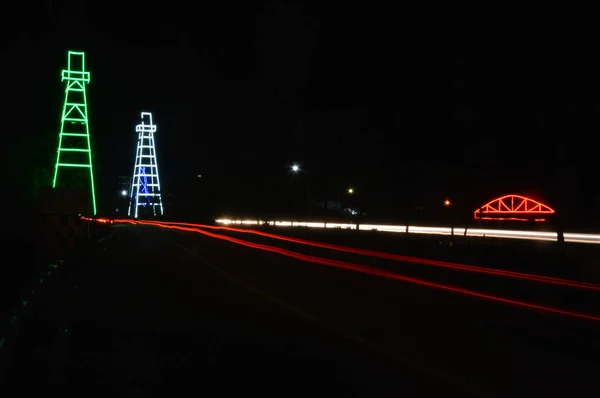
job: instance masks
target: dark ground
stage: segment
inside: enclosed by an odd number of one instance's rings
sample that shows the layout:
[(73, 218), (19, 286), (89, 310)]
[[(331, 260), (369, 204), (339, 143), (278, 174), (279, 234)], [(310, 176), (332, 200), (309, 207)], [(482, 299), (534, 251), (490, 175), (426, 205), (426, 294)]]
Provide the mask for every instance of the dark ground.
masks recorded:
[(20, 290), (26, 285), (40, 266), (39, 260), (36, 257), (36, 244), (35, 239), (28, 239), (9, 238), (3, 239), (0, 243), (0, 251), (6, 254), (1, 263), (0, 292), (0, 319), (4, 319), (10, 312), (20, 294)]
[[(99, 247), (89, 260), (65, 270), (43, 302), (35, 304), (35, 314), (25, 326), (13, 354), (12, 368), (6, 373), (7, 387), (19, 393), (37, 391), (45, 384), (63, 385), (66, 392), (90, 395), (160, 395), (196, 392), (214, 395), (237, 393), (285, 396), (331, 394), (347, 396), (465, 396), (467, 391), (496, 393), (501, 396), (576, 396), (595, 389), (599, 355), (598, 324), (524, 310), (432, 289), (312, 264), (190, 233), (160, 230), (156, 227), (116, 226), (116, 234)], [(453, 283), (458, 281), (471, 287), (501, 289), (503, 282), (465, 278), (449, 273), (411, 268), (408, 272)], [(543, 289), (541, 296), (548, 302), (555, 296), (572, 295), (561, 288), (542, 288), (527, 281), (516, 294)], [(587, 306), (578, 295), (567, 303), (580, 309)], [(517, 284), (508, 281), (503, 292), (512, 294)]]
[[(13, 314), (15, 306), (18, 306), (19, 301), (25, 297), (36, 282), (40, 273), (46, 273), (49, 263), (56, 263), (55, 259), (44, 258), (40, 250), (40, 241), (38, 220), (34, 218), (17, 221), (10, 225), (3, 225), (3, 230), (7, 232), (6, 236), (0, 241), (0, 252), (5, 255), (1, 263), (0, 292), (0, 323), (4, 321)], [(91, 243), (110, 233), (108, 225), (93, 224), (89, 232), (91, 237), (78, 251), (69, 253), (73, 257), (81, 257), (81, 251), (87, 251)], [(0, 324), (0, 339), (2, 328)]]

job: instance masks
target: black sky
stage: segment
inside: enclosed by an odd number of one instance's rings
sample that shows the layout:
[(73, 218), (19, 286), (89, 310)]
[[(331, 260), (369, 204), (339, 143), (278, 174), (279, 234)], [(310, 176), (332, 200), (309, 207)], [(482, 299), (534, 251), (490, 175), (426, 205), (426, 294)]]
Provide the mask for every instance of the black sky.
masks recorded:
[(226, 3), (134, 2), (83, 4), (74, 1), (19, 3), (5, 13), (3, 63), (4, 133), (9, 143), (9, 155), (4, 160), (13, 167), (9, 182), (26, 193), (53, 166), (64, 87), (59, 78), (69, 49), (85, 51), (92, 80), (87, 90), (99, 193), (105, 202), (115, 195), (117, 176), (132, 174), (135, 146), (134, 127), (142, 110), (152, 111), (159, 129), (157, 139), (159, 162), (165, 189), (174, 194), (186, 192), (200, 172), (229, 207), (241, 207), (276, 195), (291, 161), (300, 161), (314, 190), (329, 196), (332, 185), (356, 186), (368, 207), (400, 207), (408, 203), (435, 203), (448, 196), (464, 211), (508, 192), (529, 194), (582, 220), (597, 208), (600, 192), (596, 186), (595, 136), (600, 129), (600, 66), (593, 47), (598, 34), (541, 26), (534, 19), (521, 24), (473, 18), (478, 24), (466, 24), (456, 18), (439, 18), (417, 11), (341, 6), (305, 5), (282, 1)]

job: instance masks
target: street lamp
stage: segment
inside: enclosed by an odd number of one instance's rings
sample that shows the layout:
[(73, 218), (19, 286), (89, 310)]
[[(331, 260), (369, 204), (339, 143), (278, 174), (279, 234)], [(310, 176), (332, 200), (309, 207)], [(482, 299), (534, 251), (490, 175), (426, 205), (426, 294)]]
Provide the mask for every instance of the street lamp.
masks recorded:
[(449, 199), (445, 199), (444, 202), (444, 206), (449, 207), (451, 205), (451, 201)]
[(121, 193), (122, 196), (126, 196), (127, 195), (127, 191), (126, 190), (122, 190)]
[(347, 194), (352, 194), (354, 193), (354, 189), (352, 188), (348, 188), (347, 192), (349, 193)]
[(299, 172), (300, 168), (299, 165), (295, 164), (294, 163), (291, 167), (292, 172), (296, 173)]

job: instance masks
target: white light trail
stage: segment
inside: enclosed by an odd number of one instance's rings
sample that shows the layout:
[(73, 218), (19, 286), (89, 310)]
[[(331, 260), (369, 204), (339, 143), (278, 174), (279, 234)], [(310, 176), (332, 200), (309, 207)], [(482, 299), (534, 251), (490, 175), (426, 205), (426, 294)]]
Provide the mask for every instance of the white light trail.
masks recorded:
[[(559, 239), (557, 232), (543, 231), (531, 231), (475, 228), (451, 227), (414, 226), (394, 225), (357, 224), (341, 223), (334, 223), (314, 221), (308, 222), (277, 221), (275, 220), (267, 221), (218, 219), (214, 221), (219, 224), (232, 225), (232, 224), (243, 225), (254, 225), (266, 223), (272, 226), (279, 227), (302, 227), (336, 229), (348, 229), (364, 231), (374, 231), (400, 233), (458, 236), (489, 238), (514, 239), (555, 242)], [(566, 232), (563, 234), (565, 242), (571, 243), (600, 244), (600, 234), (572, 233)]]

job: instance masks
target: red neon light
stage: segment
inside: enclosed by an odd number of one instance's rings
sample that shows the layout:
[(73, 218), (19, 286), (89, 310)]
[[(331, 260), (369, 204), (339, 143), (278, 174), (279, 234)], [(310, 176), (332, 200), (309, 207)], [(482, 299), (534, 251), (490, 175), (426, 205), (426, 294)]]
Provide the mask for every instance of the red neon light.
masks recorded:
[[(518, 220), (527, 221), (530, 219), (515, 216), (519, 215), (524, 216), (528, 215), (535, 216), (546, 214), (552, 214), (556, 213), (553, 209), (546, 205), (529, 198), (523, 196), (511, 194), (495, 199), (475, 210), (474, 215), (475, 219), (513, 220)], [(535, 221), (542, 221), (544, 219), (536, 217)]]

